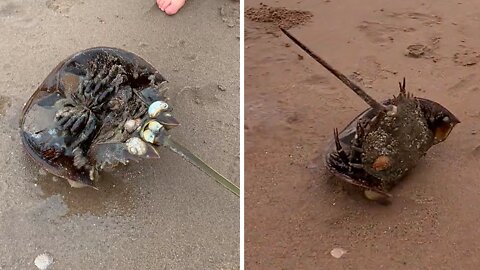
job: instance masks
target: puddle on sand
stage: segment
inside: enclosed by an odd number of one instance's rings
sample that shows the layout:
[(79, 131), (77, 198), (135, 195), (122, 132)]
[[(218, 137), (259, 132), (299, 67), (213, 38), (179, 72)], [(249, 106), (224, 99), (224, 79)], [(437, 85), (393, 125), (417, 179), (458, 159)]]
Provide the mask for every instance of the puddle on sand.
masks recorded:
[(38, 177), (37, 183), (43, 193), (40, 197), (47, 198), (57, 195), (61, 196), (68, 209), (66, 216), (88, 213), (92, 215), (99, 216), (109, 213), (124, 215), (131, 213), (135, 208), (135, 203), (133, 199), (133, 187), (126, 184), (119, 179), (123, 177), (119, 174), (102, 174), (97, 186), (98, 190), (90, 188), (73, 188), (68, 184), (67, 180), (56, 177), (48, 173), (41, 173)]

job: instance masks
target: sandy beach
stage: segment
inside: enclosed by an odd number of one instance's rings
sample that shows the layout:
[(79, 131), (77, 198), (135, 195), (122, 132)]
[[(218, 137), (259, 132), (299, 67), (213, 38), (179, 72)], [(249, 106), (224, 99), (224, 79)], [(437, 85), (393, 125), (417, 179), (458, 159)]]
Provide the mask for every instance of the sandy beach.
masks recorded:
[[(373, 0), (363, 1), (324, 1), (306, 0), (296, 1), (246, 0), (246, 9), (255, 8), (250, 20), (246, 20), (245, 99), (245, 175), (246, 269), (476, 269), (480, 267), (478, 239), (480, 232), (476, 227), (479, 218), (480, 186), (478, 161), (480, 156), (479, 109), (480, 39), (477, 34), (480, 17), (480, 5), (470, 1), (439, 2), (435, 1), (413, 1), (389, 2)], [(334, 127), (341, 129), (368, 106), (321, 66), (310, 58), (258, 13), (261, 2), (271, 7), (284, 7), (290, 10), (310, 11), (313, 16), (310, 21), (292, 28), (291, 33), (335, 67), (360, 84), (377, 100), (387, 99), (398, 93), (398, 82), (407, 77), (407, 90), (415, 95), (438, 101), (462, 120), (446, 141), (433, 147), (417, 166), (392, 192), (394, 197), (391, 205), (384, 206), (366, 200), (356, 193), (337, 184), (325, 170), (322, 160), (326, 145), (332, 137)], [(334, 258), (330, 253), (335, 247), (347, 251), (340, 259)], [(289, 24), (304, 21), (290, 18)], [(283, 13), (278, 12), (272, 17), (277, 18)]]
[(98, 191), (91, 189), (71, 189), (66, 181), (48, 175), (32, 162), (23, 151), (19, 136), (18, 123), (22, 106), (57, 63), (79, 50), (97, 46), (111, 46), (133, 51), (154, 65), (170, 82), (169, 96), (174, 109), (174, 115), (182, 124), (170, 133), (209, 164), (238, 185), (239, 178), (239, 2), (219, 0), (191, 1), (176, 16), (168, 17), (158, 10), (152, 1), (130, 0), (125, 1), (61, 0), (8, 0), (0, 2), (0, 59), (0, 83), (2, 87), (0, 95), (0, 167), (0, 269), (36, 269), (33, 263), (36, 256), (45, 252), (52, 255), (55, 262), (50, 269), (239, 269), (239, 199), (178, 156), (165, 149), (161, 160), (132, 164), (102, 178)]

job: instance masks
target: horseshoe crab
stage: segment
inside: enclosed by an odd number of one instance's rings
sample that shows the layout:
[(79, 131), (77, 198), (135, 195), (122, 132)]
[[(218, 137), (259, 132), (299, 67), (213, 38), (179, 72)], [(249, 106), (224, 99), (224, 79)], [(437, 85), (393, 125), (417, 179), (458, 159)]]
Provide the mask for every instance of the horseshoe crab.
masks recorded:
[(440, 104), (427, 99), (415, 97), (406, 91), (405, 79), (400, 84), (400, 93), (393, 98), (378, 102), (370, 96), (366, 92), (340, 72), (336, 70), (294, 37), (288, 31), (281, 29), (285, 35), (345, 84), (367, 103), (370, 107), (352, 120), (342, 131), (334, 130), (334, 138), (328, 145), (325, 158), (326, 166), (331, 173), (350, 184), (362, 188), (366, 197), (373, 200), (387, 202), (392, 196), (389, 192), (417, 163), (433, 145), (443, 142), (449, 135), (454, 126), (460, 122), (453, 114)]
[(69, 57), (57, 65), (25, 104), (20, 122), (22, 142), (27, 153), (37, 163), (52, 174), (65, 179), (74, 187), (95, 187), (101, 171), (144, 158), (159, 158), (159, 148), (163, 146), (175, 152), (199, 168), (239, 197), (239, 188), (206, 164), (199, 158), (171, 138), (167, 131), (179, 125), (178, 121), (172, 116), (172, 108), (168, 105), (165, 93), (167, 81), (151, 64), (133, 53), (116, 48), (97, 47), (81, 51)]

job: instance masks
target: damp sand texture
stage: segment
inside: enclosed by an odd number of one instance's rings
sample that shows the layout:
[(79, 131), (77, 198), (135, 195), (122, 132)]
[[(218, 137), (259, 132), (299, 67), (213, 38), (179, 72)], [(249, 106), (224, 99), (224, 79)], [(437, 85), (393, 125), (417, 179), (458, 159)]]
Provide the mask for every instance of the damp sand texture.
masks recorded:
[[(153, 1), (74, 0), (22, 1), (5, 0), (0, 2), (0, 31), (5, 38), (0, 43), (1, 68), (0, 81), (3, 86), (0, 99), (0, 163), (3, 168), (0, 173), (0, 191), (2, 198), (0, 205), (0, 269), (35, 269), (34, 260), (40, 254), (49, 253), (54, 262), (49, 269), (239, 269), (239, 200), (196, 168), (169, 151), (162, 151), (160, 160), (132, 164), (104, 177), (99, 184), (99, 190), (70, 188), (65, 180), (51, 177), (34, 164), (23, 151), (18, 133), (18, 122), (23, 104), (56, 65), (74, 52), (97, 46), (117, 47), (134, 52), (153, 64), (170, 83), (168, 95), (176, 117), (183, 124), (171, 133), (176, 138), (235, 183), (239, 185), (239, 49), (238, 2), (218, 0), (191, 1), (174, 17), (169, 17), (153, 6)], [(219, 90), (219, 84), (225, 91)]]

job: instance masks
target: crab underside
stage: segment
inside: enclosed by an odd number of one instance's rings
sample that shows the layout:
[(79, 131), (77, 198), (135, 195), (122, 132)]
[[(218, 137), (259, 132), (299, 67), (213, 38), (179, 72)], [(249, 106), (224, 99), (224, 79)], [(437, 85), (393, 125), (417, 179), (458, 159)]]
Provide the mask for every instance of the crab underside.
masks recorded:
[(158, 146), (164, 146), (175, 152), (208, 174), (231, 191), (238, 195), (238, 188), (185, 148), (174, 141), (167, 132), (180, 124), (172, 115), (165, 94), (167, 82), (153, 66), (135, 54), (116, 48), (99, 47), (85, 50), (71, 56), (60, 63), (48, 76), (24, 106), (20, 123), (23, 143), (28, 154), (49, 172), (66, 179), (75, 187), (87, 186), (94, 187), (99, 171), (132, 161), (138, 161), (143, 158), (159, 158)]

